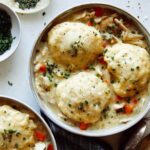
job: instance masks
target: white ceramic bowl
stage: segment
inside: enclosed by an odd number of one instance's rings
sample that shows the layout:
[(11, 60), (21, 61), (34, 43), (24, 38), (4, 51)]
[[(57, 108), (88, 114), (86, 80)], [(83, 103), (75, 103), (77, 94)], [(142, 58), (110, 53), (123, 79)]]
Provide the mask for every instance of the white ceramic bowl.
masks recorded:
[(29, 114), (32, 114), (41, 122), (44, 127), (44, 128), (47, 132), (48, 137), (49, 136), (53, 146), (54, 150), (57, 150), (56, 142), (52, 132), (51, 131), (51, 130), (43, 118), (35, 111), (30, 107), (24, 103), (19, 100), (16, 99), (11, 97), (8, 97), (0, 95), (0, 106), (4, 105), (8, 105), (21, 111), (22, 110), (26, 112), (27, 111), (31, 113)]
[(112, 9), (126, 16), (132, 20), (133, 20), (136, 25), (143, 34), (145, 37), (150, 48), (150, 36), (148, 32), (140, 22), (135, 18), (131, 15), (124, 11), (120, 9), (110, 5), (100, 4), (87, 4), (79, 6), (70, 9), (66, 11), (59, 15), (50, 22), (47, 26), (40, 34), (33, 48), (33, 50), (31, 56), (29, 66), (30, 70), (30, 84), (33, 92), (40, 107), (49, 118), (50, 119), (59, 126), (73, 133), (86, 136), (95, 137), (101, 137), (115, 134), (125, 130), (129, 128), (135, 124), (143, 118), (148, 111), (150, 107), (150, 95), (147, 100), (143, 107), (143, 110), (138, 115), (134, 116), (132, 120), (125, 124), (120, 125), (110, 128), (94, 130), (82, 130), (82, 132), (79, 128), (71, 126), (70, 126), (66, 124), (60, 120), (56, 113), (54, 113), (52, 109), (51, 109), (43, 102), (36, 89), (34, 80), (33, 67), (33, 61), (35, 54), (36, 49), (38, 44), (41, 40), (45, 33), (51, 29), (52, 27), (53, 26), (58, 23), (62, 21), (60, 20), (68, 16), (73, 13), (82, 9), (95, 7), (100, 6), (98, 7), (103, 7)]
[(21, 27), (19, 19), (17, 15), (12, 9), (5, 5), (1, 3), (0, 4), (0, 9), (2, 9), (7, 12), (10, 17), (11, 17), (12, 27), (11, 29), (12, 37), (16, 37), (15, 38), (12, 43), (10, 49), (5, 52), (4, 54), (0, 55), (0, 62), (3, 61), (13, 54), (14, 52), (17, 48), (19, 44), (21, 36)]
[(35, 13), (41, 11), (47, 7), (49, 6), (47, 5), (49, 5), (51, 0), (40, 0), (37, 4), (35, 8), (25, 9), (24, 10), (19, 8), (17, 4), (17, 3), (12, 0), (0, 0), (0, 2), (1, 2), (6, 5), (12, 8), (15, 12), (23, 14), (30, 14)]

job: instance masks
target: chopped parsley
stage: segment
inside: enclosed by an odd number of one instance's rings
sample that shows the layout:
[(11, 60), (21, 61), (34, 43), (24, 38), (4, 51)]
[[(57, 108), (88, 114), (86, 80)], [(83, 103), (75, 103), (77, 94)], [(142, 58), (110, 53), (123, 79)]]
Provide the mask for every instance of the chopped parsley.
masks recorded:
[(12, 25), (10, 16), (3, 10), (0, 10), (0, 55), (1, 55), (7, 51), (11, 46), (13, 39), (11, 32)]
[(138, 66), (135, 68), (138, 70), (141, 68)]
[(13, 0), (19, 4), (19, 8), (24, 10), (25, 9), (35, 8), (37, 4), (40, 0)]
[(82, 103), (80, 103), (78, 107), (78, 110), (83, 110), (84, 108), (84, 104)]
[(68, 79), (70, 75), (70, 72), (67, 71), (63, 73), (63, 77), (66, 79)]
[(9, 81), (8, 80), (8, 85), (11, 86), (13, 86), (13, 83)]
[(9, 130), (4, 129), (4, 130), (1, 134), (4, 141), (7, 140), (10, 142), (11, 142), (13, 134), (16, 134), (16, 130), (9, 129)]
[(68, 106), (71, 107), (73, 106), (69, 103)]
[(91, 64), (88, 66), (88, 69), (93, 70), (95, 70), (94, 66)]

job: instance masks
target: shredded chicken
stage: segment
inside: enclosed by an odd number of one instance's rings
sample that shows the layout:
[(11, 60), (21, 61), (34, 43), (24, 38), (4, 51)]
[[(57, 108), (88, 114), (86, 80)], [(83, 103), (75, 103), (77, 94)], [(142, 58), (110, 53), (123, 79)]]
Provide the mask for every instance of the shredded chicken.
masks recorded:
[(129, 30), (121, 21), (116, 18), (114, 18), (114, 22), (118, 25), (119, 25), (120, 28), (125, 31), (129, 31)]
[(130, 32), (126, 31), (128, 32), (123, 31), (121, 37), (123, 42), (126, 43), (127, 43), (139, 46), (143, 48), (146, 48), (147, 46), (146, 42), (143, 40), (144, 36), (140, 34), (134, 34)]

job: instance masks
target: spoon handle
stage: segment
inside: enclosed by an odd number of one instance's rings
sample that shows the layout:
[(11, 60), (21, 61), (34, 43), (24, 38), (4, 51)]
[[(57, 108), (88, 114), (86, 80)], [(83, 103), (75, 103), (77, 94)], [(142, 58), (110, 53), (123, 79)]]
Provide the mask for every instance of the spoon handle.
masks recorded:
[(137, 145), (138, 145), (138, 144), (143, 138), (146, 128), (146, 123), (145, 119), (142, 119), (142, 120), (131, 128), (127, 130), (123, 133), (122, 137), (119, 143), (120, 143), (119, 150), (135, 150)]

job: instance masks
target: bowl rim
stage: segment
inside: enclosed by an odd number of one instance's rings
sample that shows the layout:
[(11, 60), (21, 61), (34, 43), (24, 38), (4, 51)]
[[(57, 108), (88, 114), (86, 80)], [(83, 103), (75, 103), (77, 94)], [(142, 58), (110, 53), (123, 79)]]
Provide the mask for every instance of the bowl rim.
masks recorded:
[[(122, 126), (122, 125), (117, 126), (115, 127), (102, 129), (94, 130), (96, 132), (91, 132), (87, 130), (84, 131), (78, 130), (74, 127), (68, 125), (64, 123), (60, 120), (51, 115), (55, 114), (49, 111), (49, 113), (46, 109), (46, 107), (48, 108), (42, 101), (35, 87), (35, 86), (32, 67), (33, 67), (33, 58), (34, 58), (33, 54), (34, 54), (36, 50), (35, 51), (36, 46), (47, 29), (49, 29), (57, 19), (61, 17), (70, 11), (72, 11), (76, 9), (82, 9), (82, 7), (84, 8), (97, 7), (95, 6), (101, 7), (112, 8), (110, 9), (116, 10), (122, 13), (126, 16), (131, 18), (136, 24), (140, 29), (146, 38), (147, 42), (148, 40), (148, 45), (150, 45), (150, 35), (146, 28), (132, 15), (125, 10), (117, 7), (113, 5), (102, 3), (84, 3), (86, 4), (77, 5), (68, 9), (66, 9), (61, 12), (57, 15), (51, 20), (49, 22), (46, 27), (44, 27), (42, 31), (39, 34), (39, 35), (35, 41), (33, 48), (30, 54), (30, 58), (28, 66), (30, 87), (37, 102), (40, 107), (47, 117), (60, 127), (72, 133), (79, 135), (91, 137), (103, 137), (113, 135), (117, 133), (119, 133), (126, 130), (134, 125), (142, 119), (146, 114), (150, 108), (150, 101), (146, 103), (148, 103), (148, 104), (145, 109), (136, 116), (136, 118), (135, 118), (128, 123)], [(150, 97), (147, 98), (150, 99)]]
[(26, 109), (30, 111), (37, 116), (39, 120), (43, 123), (49, 133), (50, 137), (50, 141), (51, 140), (54, 147), (54, 150), (57, 150), (57, 147), (55, 139), (53, 134), (50, 128), (46, 122), (40, 114), (31, 107), (20, 100), (15, 98), (11, 96), (0, 95), (0, 101), (8, 101), (6, 100), (11, 101), (19, 105), (24, 107)]
[[(17, 14), (8, 6), (0, 2), (0, 6), (3, 6), (3, 8), (7, 13), (8, 10), (13, 14), (17, 21), (19, 27), (18, 30), (19, 31), (18, 36), (19, 34), (18, 39), (15, 46), (13, 47), (14, 48), (10, 47), (9, 52), (10, 50), (10, 53), (0, 60), (0, 62), (2, 62), (8, 58), (15, 52), (19, 45), (21, 38), (21, 23), (19, 18)], [(0, 58), (4, 56), (2, 55), (4, 54), (0, 55)], [(12, 47), (13, 41), (11, 45)]]
[[(45, 6), (38, 9), (33, 9), (35, 8), (24, 10), (23, 10), (19, 8), (20, 9), (12, 8), (13, 11), (19, 14), (27, 14), (25, 15), (29, 14), (32, 14), (43, 11), (45, 9), (50, 5), (51, 1), (52, 0), (47, 0), (47, 5), (45, 5)], [(5, 4), (6, 5), (3, 1), (2, 4)], [(8, 4), (7, 6), (9, 7)]]

